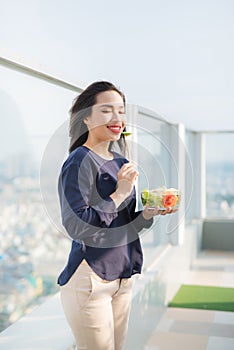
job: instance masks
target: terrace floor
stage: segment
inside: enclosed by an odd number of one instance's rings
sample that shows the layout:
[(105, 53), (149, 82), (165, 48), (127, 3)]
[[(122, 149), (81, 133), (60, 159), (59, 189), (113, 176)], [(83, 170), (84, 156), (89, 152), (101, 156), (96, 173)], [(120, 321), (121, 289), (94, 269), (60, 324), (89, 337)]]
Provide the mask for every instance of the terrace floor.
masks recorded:
[[(169, 350), (176, 349), (203, 350), (230, 350), (234, 349), (234, 312), (224, 312), (216, 311), (175, 308), (167, 308), (154, 331), (149, 339), (147, 344), (143, 350)], [(234, 287), (234, 252), (207, 251), (203, 251), (194, 262), (191, 270), (185, 281), (185, 284), (230, 287)]]

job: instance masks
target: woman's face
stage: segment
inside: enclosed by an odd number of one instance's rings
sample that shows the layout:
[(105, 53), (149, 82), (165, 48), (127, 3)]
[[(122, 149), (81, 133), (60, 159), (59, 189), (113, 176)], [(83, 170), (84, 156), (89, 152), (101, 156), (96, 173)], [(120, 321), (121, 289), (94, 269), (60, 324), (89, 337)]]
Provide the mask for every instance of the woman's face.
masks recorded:
[(126, 120), (124, 103), (122, 98), (118, 92), (112, 90), (99, 93), (96, 98), (96, 104), (92, 108), (92, 112), (90, 116), (84, 121), (88, 128), (89, 132), (89, 136), (94, 140), (99, 143), (105, 141), (117, 141), (120, 137), (123, 130), (126, 124)]

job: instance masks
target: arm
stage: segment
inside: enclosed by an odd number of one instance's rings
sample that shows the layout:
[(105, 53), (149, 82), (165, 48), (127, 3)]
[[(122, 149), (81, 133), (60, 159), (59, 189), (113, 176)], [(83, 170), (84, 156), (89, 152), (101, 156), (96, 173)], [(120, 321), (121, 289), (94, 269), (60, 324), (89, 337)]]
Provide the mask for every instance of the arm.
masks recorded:
[(95, 183), (95, 173), (93, 173), (90, 163), (87, 161), (79, 164), (73, 163), (64, 166), (59, 179), (59, 195), (61, 207), (62, 218), (62, 222), (68, 233), (75, 240), (79, 239), (84, 241), (92, 239), (97, 239), (99, 229), (108, 227), (117, 216), (117, 210), (114, 201), (108, 196), (104, 198), (99, 197), (94, 200), (92, 197), (92, 188)]
[(153, 217), (147, 218), (147, 220), (144, 216), (144, 211), (142, 210), (140, 211), (134, 212), (132, 216), (132, 222), (138, 233), (139, 232), (145, 228), (147, 229), (151, 227), (153, 223)]
[(136, 228), (137, 228), (138, 232), (144, 228), (148, 228), (153, 224), (153, 220), (154, 216), (161, 215), (171, 214), (176, 212), (178, 209), (173, 210), (171, 207), (170, 209), (170, 207), (164, 210), (160, 210), (159, 207), (155, 207), (154, 209), (150, 208), (149, 209), (149, 205), (146, 205), (142, 211), (135, 212), (133, 215), (133, 223)]
[[(132, 163), (125, 163), (117, 174), (117, 190), (112, 194), (110, 196), (113, 200), (118, 208), (119, 208), (124, 201), (130, 194), (133, 190), (134, 184), (138, 175), (138, 172), (134, 170)], [(153, 222), (153, 218), (144, 217), (144, 212), (142, 211), (135, 212), (135, 205), (130, 209), (131, 215), (131, 219), (132, 223), (137, 231), (138, 232), (145, 228), (149, 228)]]

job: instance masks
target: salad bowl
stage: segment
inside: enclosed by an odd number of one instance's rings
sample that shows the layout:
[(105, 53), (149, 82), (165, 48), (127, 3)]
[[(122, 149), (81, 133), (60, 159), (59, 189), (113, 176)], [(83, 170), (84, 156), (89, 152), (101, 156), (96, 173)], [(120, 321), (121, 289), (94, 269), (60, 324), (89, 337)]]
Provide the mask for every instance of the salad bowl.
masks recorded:
[(166, 186), (161, 186), (161, 187), (154, 189), (150, 190), (148, 189), (144, 189), (141, 193), (141, 200), (144, 207), (147, 203), (150, 206), (148, 207), (153, 209), (158, 206), (160, 211), (161, 210), (167, 210), (168, 208), (177, 209), (179, 206), (181, 198), (181, 194), (180, 190), (173, 188), (166, 188)]

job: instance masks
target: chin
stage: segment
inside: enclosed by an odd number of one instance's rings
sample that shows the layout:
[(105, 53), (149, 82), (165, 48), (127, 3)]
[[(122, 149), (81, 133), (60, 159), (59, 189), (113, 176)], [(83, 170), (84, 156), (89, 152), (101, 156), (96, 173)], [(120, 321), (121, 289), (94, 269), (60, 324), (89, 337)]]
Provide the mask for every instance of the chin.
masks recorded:
[(110, 141), (118, 141), (120, 139), (120, 135), (115, 135), (117, 136), (112, 137)]
[(121, 135), (122, 134), (118, 135), (115, 135), (107, 137), (106, 141), (118, 141), (120, 139)]

